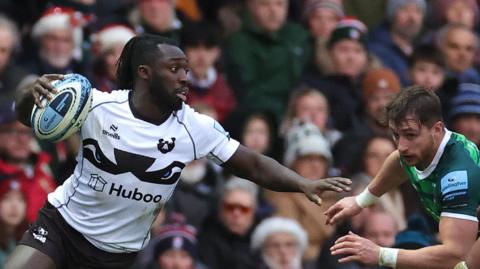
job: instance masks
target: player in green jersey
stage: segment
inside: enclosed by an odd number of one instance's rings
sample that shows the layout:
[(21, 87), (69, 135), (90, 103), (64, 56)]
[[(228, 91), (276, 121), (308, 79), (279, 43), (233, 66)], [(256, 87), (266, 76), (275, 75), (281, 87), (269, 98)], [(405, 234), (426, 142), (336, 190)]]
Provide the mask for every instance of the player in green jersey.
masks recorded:
[(423, 204), (427, 210), (439, 223), (439, 231), (442, 244), (415, 250), (409, 250), (380, 247), (371, 241), (352, 233), (344, 236), (337, 240), (331, 250), (333, 255), (344, 254), (348, 256), (339, 260), (340, 263), (356, 261), (368, 265), (377, 265), (395, 268), (451, 269), (466, 257), (476, 238), (478, 226), (476, 210), (480, 202), (480, 158), (478, 148), (462, 135), (447, 130), (443, 123), (439, 98), (432, 92), (420, 87), (412, 87), (403, 90), (388, 104), (386, 118), (398, 148), (386, 160), (379, 172), (360, 195), (347, 197), (337, 202), (326, 211), (327, 223), (333, 224), (357, 214), (364, 208), (376, 202), (381, 195), (409, 180), (420, 196)]

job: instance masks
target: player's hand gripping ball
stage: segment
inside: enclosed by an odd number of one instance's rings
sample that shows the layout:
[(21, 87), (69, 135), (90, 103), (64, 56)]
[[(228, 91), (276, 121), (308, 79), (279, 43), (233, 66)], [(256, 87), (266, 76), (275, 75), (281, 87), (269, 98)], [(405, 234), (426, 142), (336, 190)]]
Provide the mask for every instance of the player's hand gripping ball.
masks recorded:
[(50, 83), (59, 91), (49, 100), (44, 96), (39, 99), (43, 107), (38, 107), (35, 103), (31, 115), (31, 125), (36, 135), (39, 139), (54, 142), (62, 140), (68, 137), (79, 130), (83, 123), (91, 107), (92, 101), (92, 89), (89, 80), (83, 76), (78, 74), (69, 74), (64, 76), (64, 80), (55, 80)]

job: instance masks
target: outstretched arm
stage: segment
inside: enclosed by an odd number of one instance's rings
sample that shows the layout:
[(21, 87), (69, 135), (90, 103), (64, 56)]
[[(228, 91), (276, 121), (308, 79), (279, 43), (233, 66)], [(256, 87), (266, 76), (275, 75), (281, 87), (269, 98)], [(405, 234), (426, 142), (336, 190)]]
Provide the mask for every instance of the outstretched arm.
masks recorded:
[(343, 191), (349, 191), (351, 182), (349, 179), (341, 178), (331, 178), (315, 180), (309, 180), (304, 178), (288, 168), (280, 164), (271, 158), (257, 153), (241, 145), (239, 147), (230, 159), (222, 165), (228, 171), (242, 178), (248, 179), (270, 190), (282, 192), (303, 192), (312, 201), (320, 204), (321, 201), (318, 195), (327, 190), (340, 192)]
[(63, 75), (57, 74), (47, 74), (38, 78), (32, 83), (26, 86), (21, 92), (17, 98), (16, 103), (16, 111), (17, 119), (21, 122), (27, 126), (30, 126), (30, 114), (32, 110), (34, 104), (41, 107), (41, 103), (40, 100), (41, 96), (45, 96), (47, 99), (51, 99), (51, 94), (56, 92), (55, 88), (49, 82), (60, 79), (63, 79)]
[(385, 193), (395, 188), (407, 180), (407, 175), (403, 168), (401, 167), (399, 151), (395, 151), (389, 155), (383, 164), (378, 173), (369, 184), (364, 192), (357, 197), (355, 196), (345, 197), (330, 207), (325, 213), (327, 220), (327, 224), (335, 224), (355, 215), (361, 212), (362, 208), (368, 206)]
[[(380, 247), (369, 240), (354, 234), (350, 234), (339, 239), (332, 248), (332, 255), (346, 254), (350, 256), (338, 260), (342, 263), (355, 261), (370, 265), (380, 265), (393, 267), (392, 263), (399, 269), (407, 268), (412, 269), (451, 269), (461, 260), (465, 258), (476, 237), (478, 223), (474, 221), (447, 217), (442, 217), (440, 221), (439, 231), (442, 244), (423, 248), (417, 250), (391, 249), (387, 249), (382, 253), (391, 253), (387, 255), (382, 254), (382, 261), (388, 261), (388, 264), (380, 263)], [(392, 250), (397, 251), (398, 254), (391, 254)]]

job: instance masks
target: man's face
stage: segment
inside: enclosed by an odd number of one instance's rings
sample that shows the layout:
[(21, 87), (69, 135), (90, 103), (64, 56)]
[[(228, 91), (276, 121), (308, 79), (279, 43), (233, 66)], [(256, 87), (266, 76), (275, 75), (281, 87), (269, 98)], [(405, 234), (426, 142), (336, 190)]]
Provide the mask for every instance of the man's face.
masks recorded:
[(475, 25), (475, 10), (471, 9), (467, 1), (461, 0), (452, 0), (453, 3), (449, 5), (448, 9), (446, 11), (445, 15), (447, 24), (462, 24), (466, 26), (471, 29), (473, 29)]
[(204, 46), (197, 47), (187, 47), (185, 50), (193, 75), (198, 79), (202, 79), (206, 78), (208, 69), (213, 66), (215, 62), (218, 58), (220, 54), (220, 49), (217, 47), (208, 48)]
[(185, 102), (188, 94), (187, 81), (187, 72), (189, 71), (188, 62), (186, 57), (182, 50), (175, 46), (162, 44), (158, 46), (161, 55), (151, 69), (152, 76), (149, 82), (149, 88), (152, 95), (160, 106), (173, 110), (178, 110), (182, 107), (182, 102)]
[(9, 162), (17, 163), (21, 163), (26, 161), (32, 152), (31, 146), (31, 142), (33, 138), (33, 134), (31, 129), (17, 121), (0, 126), (0, 155), (4, 158)]
[(308, 19), (308, 24), (311, 33), (313, 37), (317, 38), (321, 38), (326, 41), (330, 36), (331, 33), (335, 28), (339, 20), (337, 16), (334, 11), (328, 8), (316, 8), (311, 14)]
[(174, 0), (140, 0), (138, 6), (139, 11), (143, 21), (150, 27), (157, 32), (161, 32), (166, 31), (172, 27), (172, 23), (174, 16), (175, 10)]
[(161, 269), (193, 269), (194, 267), (194, 263), (193, 259), (189, 254), (187, 251), (179, 249), (172, 249), (168, 250), (163, 253), (158, 258), (158, 265), (159, 265)]
[(292, 166), (293, 170), (302, 176), (308, 179), (314, 179), (325, 178), (328, 173), (328, 162), (323, 156), (315, 154), (308, 154), (310, 155), (299, 156), (294, 162)]
[(467, 114), (461, 115), (456, 117), (452, 124), (452, 129), (455, 131), (464, 135), (478, 146), (480, 146), (480, 115), (476, 114)]
[(276, 232), (268, 236), (263, 246), (264, 257), (269, 261), (267, 262), (277, 266), (276, 268), (286, 269), (289, 268), (296, 268), (296, 263), (300, 257), (301, 254), (299, 250), (300, 247), (295, 237), (291, 233), (285, 232)]
[(394, 244), (397, 231), (395, 222), (393, 218), (385, 213), (373, 213), (367, 220), (365, 225), (364, 236), (368, 239), (372, 241), (382, 247), (390, 247)]
[(49, 32), (43, 35), (40, 39), (40, 55), (47, 63), (56, 68), (65, 68), (70, 62), (72, 60), (74, 47), (74, 41), (72, 31), (71, 29), (57, 29)]
[(335, 43), (331, 50), (332, 61), (334, 66), (335, 73), (349, 76), (350, 77), (355, 78), (361, 74), (364, 70), (366, 66), (367, 62), (367, 53), (363, 46), (357, 41), (344, 39)]
[(391, 140), (384, 138), (379, 137), (372, 140), (367, 146), (363, 160), (364, 160), (364, 169), (367, 174), (373, 178), (378, 172), (386, 159), (395, 149), (395, 147)]
[(423, 23), (423, 14), (421, 9), (414, 3), (406, 4), (406, 5), (399, 9), (395, 15), (392, 25), (392, 31), (396, 33), (409, 40), (413, 40), (421, 30)]
[(0, 28), (0, 72), (2, 72), (8, 63), (9, 63), (13, 48), (14, 44), (14, 38), (10, 32), (9, 30)]
[(308, 94), (303, 96), (298, 99), (295, 105), (295, 117), (300, 119), (305, 122), (310, 122), (314, 124), (322, 131), (326, 130), (329, 113), (327, 100), (323, 97), (319, 95), (315, 94)]
[(226, 193), (220, 205), (220, 217), (227, 229), (233, 233), (241, 236), (245, 235), (252, 226), (254, 221), (255, 201), (255, 197), (252, 197), (252, 194), (243, 190), (232, 190)]
[(394, 96), (396, 94), (392, 92), (387, 90), (377, 90), (376, 92), (370, 95), (365, 104), (367, 116), (372, 119), (380, 125), (383, 126), (385, 125), (381, 124), (383, 114), (386, 106)]
[(413, 84), (418, 85), (435, 90), (438, 90), (443, 84), (445, 78), (445, 74), (443, 68), (432, 62), (424, 61), (417, 61), (412, 67), (410, 71), (410, 76)]
[(397, 127), (392, 121), (389, 125), (392, 132), (394, 141), (401, 156), (406, 164), (410, 166), (415, 166), (420, 169), (426, 168), (431, 162), (436, 152), (435, 135), (441, 132), (443, 126), (441, 122), (437, 122), (430, 128), (424, 125), (421, 125), (416, 116), (412, 115), (407, 115), (404, 120), (400, 122)]
[(248, 0), (248, 9), (252, 16), (258, 27), (267, 32), (275, 32), (281, 28), (284, 24), (286, 20), (287, 16), (288, 8), (288, 0)]
[(445, 58), (447, 67), (451, 70), (455, 72), (461, 73), (467, 69), (473, 66), (474, 59), (476, 47), (476, 40), (474, 34), (470, 31), (466, 29), (453, 29), (448, 32), (444, 42), (441, 46), (441, 50)]

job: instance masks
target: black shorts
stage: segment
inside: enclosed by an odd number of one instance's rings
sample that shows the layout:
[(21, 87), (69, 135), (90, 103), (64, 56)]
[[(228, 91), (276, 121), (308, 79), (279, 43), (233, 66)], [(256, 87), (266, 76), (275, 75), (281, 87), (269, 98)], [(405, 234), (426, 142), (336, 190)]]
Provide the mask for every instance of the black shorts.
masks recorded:
[(68, 268), (66, 269), (95, 268), (128, 268), (134, 263), (137, 253), (110, 253), (97, 248), (85, 239), (83, 235), (68, 225), (55, 207), (47, 202), (43, 208), (39, 211), (36, 221), (30, 227), (24, 235), (19, 244), (30, 246), (40, 251), (53, 259), (58, 269)]

